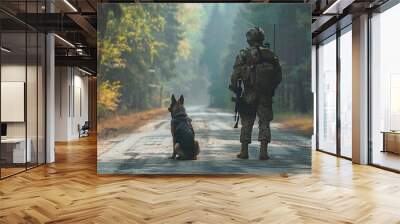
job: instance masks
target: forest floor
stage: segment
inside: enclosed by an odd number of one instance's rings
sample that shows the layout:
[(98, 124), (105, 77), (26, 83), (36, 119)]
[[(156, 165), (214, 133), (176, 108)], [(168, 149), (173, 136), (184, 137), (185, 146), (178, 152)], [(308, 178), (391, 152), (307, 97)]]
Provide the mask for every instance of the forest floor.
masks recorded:
[(286, 115), (278, 116), (273, 120), (276, 122), (280, 123), (283, 128), (290, 130), (292, 130), (300, 134), (311, 136), (313, 132), (313, 117), (312, 113), (311, 115), (306, 114), (304, 115)]
[(150, 121), (156, 119), (161, 116), (166, 115), (169, 111), (165, 108), (155, 108), (157, 109), (152, 109), (140, 112), (136, 112), (131, 114), (125, 115), (117, 115), (111, 116), (105, 119), (98, 122), (97, 132), (99, 137), (106, 139), (129, 133), (137, 129), (146, 124)]
[(170, 131), (170, 115), (159, 116), (155, 119), (150, 120), (144, 125), (128, 134), (121, 135), (108, 139), (98, 138), (98, 164), (97, 168), (99, 174), (243, 174), (247, 173), (256, 174), (281, 173), (301, 173), (310, 171), (311, 163), (311, 138), (293, 131), (276, 122), (271, 124), (272, 134), (272, 141), (269, 145), (270, 160), (262, 161), (258, 160), (259, 146), (257, 139), (258, 131), (257, 124), (254, 128), (253, 135), (254, 142), (249, 147), (250, 160), (244, 160), (236, 159), (236, 155), (240, 149), (239, 135), (241, 129), (233, 129), (233, 115), (223, 111), (201, 107), (186, 108), (196, 132), (196, 138), (200, 145), (200, 153), (197, 161), (180, 161), (168, 159), (172, 152), (172, 139)]

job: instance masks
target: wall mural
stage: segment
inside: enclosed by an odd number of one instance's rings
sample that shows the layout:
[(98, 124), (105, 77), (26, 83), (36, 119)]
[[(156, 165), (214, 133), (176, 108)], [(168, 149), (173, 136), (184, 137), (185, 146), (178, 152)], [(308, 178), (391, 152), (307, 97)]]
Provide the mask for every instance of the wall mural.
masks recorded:
[(177, 4), (167, 3), (158, 4), (154, 3), (105, 3), (99, 5), (98, 28), (98, 174), (248, 174), (299, 173), (309, 172), (311, 165), (311, 136), (313, 129), (313, 99), (311, 87), (311, 10), (308, 4), (269, 4), (181, 3)]

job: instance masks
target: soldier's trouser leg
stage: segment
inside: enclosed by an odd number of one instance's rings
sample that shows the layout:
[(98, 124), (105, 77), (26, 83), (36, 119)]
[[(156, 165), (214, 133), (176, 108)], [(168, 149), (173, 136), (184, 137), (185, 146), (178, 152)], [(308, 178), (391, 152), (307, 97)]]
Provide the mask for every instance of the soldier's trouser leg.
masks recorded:
[(265, 160), (269, 159), (268, 152), (267, 153), (268, 145), (268, 144), (271, 140), (270, 122), (273, 118), (272, 104), (264, 103), (261, 102), (258, 106), (257, 109), (257, 115), (259, 119), (259, 133), (258, 140), (261, 142), (260, 147), (259, 159), (261, 160)]
[(270, 122), (273, 118), (273, 116), (272, 105), (264, 104), (262, 104), (262, 103), (258, 105), (257, 110), (257, 114), (259, 121), (259, 134), (258, 139), (260, 142), (265, 141), (268, 143), (272, 140), (271, 139)]
[(254, 111), (249, 111), (243, 112), (240, 114), (241, 118), (241, 123), (242, 125), (240, 139), (241, 145), (241, 149), (239, 154), (237, 154), (237, 158), (243, 159), (247, 159), (249, 158), (248, 153), (248, 146), (251, 142), (252, 129), (256, 115), (255, 109)]
[(240, 113), (241, 125), (242, 125), (241, 129), (240, 140), (241, 143), (250, 144), (251, 142), (252, 131), (254, 123), (256, 116), (256, 111), (249, 111), (251, 110), (244, 112)]

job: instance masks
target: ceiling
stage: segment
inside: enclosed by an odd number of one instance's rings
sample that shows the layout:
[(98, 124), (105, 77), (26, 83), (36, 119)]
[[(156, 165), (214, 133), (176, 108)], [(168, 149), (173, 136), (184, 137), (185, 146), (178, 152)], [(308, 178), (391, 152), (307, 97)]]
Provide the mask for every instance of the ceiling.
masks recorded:
[[(96, 73), (96, 38), (97, 14), (96, 10), (97, 0), (48, 0), (46, 5), (46, 0), (1, 0), (0, 5), (0, 17), (3, 42), (2, 45), (13, 50), (6, 55), (10, 60), (13, 58), (17, 59), (26, 54), (25, 49), (25, 31), (36, 33), (53, 32), (56, 34), (55, 43), (56, 65), (63, 65), (78, 66), (91, 72)], [(29, 58), (31, 58), (30, 52), (35, 51), (35, 47), (29, 44), (27, 50)]]
[[(96, 56), (97, 14), (96, 9), (97, 3), (136, 2), (139, 1), (119, 0), (47, 0), (47, 5), (45, 0), (1, 0), (0, 5), (0, 14), (1, 28), (3, 32), (16, 33), (26, 30), (44, 32), (53, 32), (59, 35), (55, 38), (56, 50), (56, 65), (68, 65), (81, 66), (95, 72), (96, 70)], [(253, 0), (249, 2), (270, 2), (293, 3), (310, 3), (313, 15), (312, 20), (312, 30), (314, 39), (341, 19), (350, 14), (354, 15), (369, 8), (377, 7), (388, 0), (266, 0)], [(11, 37), (4, 37), (16, 41), (15, 46), (19, 43), (20, 39)], [(143, 2), (166, 2), (162, 0), (149, 1), (142, 1)], [(184, 2), (184, 0), (169, 0), (169, 2)], [(204, 0), (201, 2), (216, 2), (212, 0)], [(231, 2), (239, 2), (236, 0), (227, 0)]]

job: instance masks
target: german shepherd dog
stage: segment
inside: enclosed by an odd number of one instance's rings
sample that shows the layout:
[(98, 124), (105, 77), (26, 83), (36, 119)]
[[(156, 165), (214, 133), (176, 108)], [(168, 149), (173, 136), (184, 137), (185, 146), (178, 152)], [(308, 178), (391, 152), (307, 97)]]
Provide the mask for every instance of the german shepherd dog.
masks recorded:
[(171, 95), (171, 103), (168, 109), (171, 114), (171, 131), (173, 139), (173, 151), (172, 155), (169, 159), (188, 160), (196, 160), (199, 153), (199, 145), (197, 141), (195, 141), (195, 134), (191, 122), (192, 121), (188, 116), (184, 107), (184, 98), (182, 94), (177, 102), (174, 95)]

